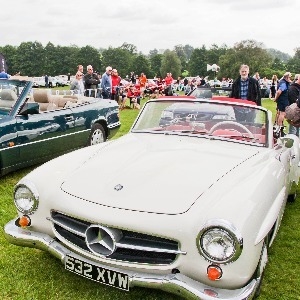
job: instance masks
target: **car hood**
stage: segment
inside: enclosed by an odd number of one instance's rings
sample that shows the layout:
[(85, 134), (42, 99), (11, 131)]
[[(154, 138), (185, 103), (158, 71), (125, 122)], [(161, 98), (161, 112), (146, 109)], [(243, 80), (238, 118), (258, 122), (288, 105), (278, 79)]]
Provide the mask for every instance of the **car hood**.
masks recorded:
[(187, 211), (199, 197), (222, 177), (228, 173), (234, 168), (258, 152), (257, 148), (235, 143), (192, 137), (167, 136), (156, 134), (135, 134), (128, 134), (128, 135), (111, 142), (107, 146), (102, 148), (92, 157), (66, 178), (61, 187), (65, 192), (79, 198), (102, 205), (122, 209), (168, 214), (178, 214)]

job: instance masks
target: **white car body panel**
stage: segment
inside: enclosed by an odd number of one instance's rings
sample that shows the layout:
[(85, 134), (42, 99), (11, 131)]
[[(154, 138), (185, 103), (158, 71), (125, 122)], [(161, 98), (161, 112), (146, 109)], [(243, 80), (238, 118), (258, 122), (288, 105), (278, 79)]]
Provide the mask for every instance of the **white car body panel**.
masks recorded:
[[(174, 126), (173, 130), (163, 131), (158, 127), (147, 129), (154, 117), (153, 113), (145, 123), (141, 120), (142, 110), (130, 133), (119, 139), (79, 150), (57, 158), (36, 169), (20, 181), (19, 185), (33, 183), (38, 192), (39, 198), (38, 208), (30, 215), (31, 225), (28, 229), (17, 229), (13, 219), (5, 228), (6, 236), (12, 243), (35, 247), (48, 251), (65, 262), (67, 254), (97, 265), (126, 273), (130, 276), (131, 286), (139, 285), (165, 289), (189, 298), (211, 299), (205, 296), (205, 289), (212, 290), (219, 295), (218, 299), (252, 299), (261, 279), (262, 273), (267, 261), (267, 252), (266, 243), (273, 240), (279, 227), (291, 185), (299, 180), (299, 139), (292, 134), (273, 142), (271, 119), (271, 113), (261, 109), (262, 114), (266, 116), (267, 122), (253, 131), (269, 132), (265, 139), (251, 138), (237, 134), (236, 130), (224, 130), (221, 136), (200, 133), (176, 132), (174, 124), (161, 126)], [(87, 232), (93, 225), (108, 229), (110, 233), (128, 231), (177, 242), (179, 253), (171, 263), (141, 263), (107, 257), (80, 247), (74, 242), (70, 241), (57, 231), (57, 223), (65, 216), (70, 219), (74, 218), (89, 224), (82, 238), (88, 244)], [(207, 275), (208, 266), (217, 265), (214, 261), (204, 256), (199, 247), (200, 232), (208, 223), (229, 224), (237, 236), (242, 236), (239, 256), (233, 261), (216, 263), (222, 270), (222, 277), (218, 280), (210, 280)], [(147, 123), (146, 130), (139, 130), (139, 125)], [(122, 239), (116, 238), (116, 244), (121, 243)], [(193, 128), (204, 126), (199, 122)], [(164, 112), (172, 106), (166, 105)], [(173, 274), (174, 270), (179, 270), (179, 274)]]

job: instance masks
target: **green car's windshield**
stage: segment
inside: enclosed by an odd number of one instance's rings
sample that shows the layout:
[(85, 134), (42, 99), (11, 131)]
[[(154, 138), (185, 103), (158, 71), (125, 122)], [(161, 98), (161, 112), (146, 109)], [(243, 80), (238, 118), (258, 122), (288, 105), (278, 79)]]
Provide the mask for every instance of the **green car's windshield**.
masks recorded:
[(6, 79), (0, 79), (0, 115), (8, 115), (22, 93), (22, 92), (24, 88), (28, 83), (28, 81), (22, 81)]

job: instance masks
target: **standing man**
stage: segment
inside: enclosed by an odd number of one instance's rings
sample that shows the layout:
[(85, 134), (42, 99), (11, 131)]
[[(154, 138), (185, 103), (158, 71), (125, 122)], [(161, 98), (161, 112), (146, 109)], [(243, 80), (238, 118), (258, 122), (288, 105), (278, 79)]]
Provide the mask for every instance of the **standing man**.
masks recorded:
[(290, 72), (286, 72), (280, 80), (278, 84), (277, 90), (275, 95), (274, 100), (277, 104), (277, 125), (283, 127), (283, 124), (285, 116), (285, 109), (289, 104), (288, 94), (289, 86), (291, 82), (291, 74)]
[(0, 75), (0, 79), (9, 79), (10, 76), (8, 75), (9, 74), (4, 71), (6, 70), (1, 70)]
[(48, 76), (48, 80), (49, 88), (52, 88), (53, 86), (53, 80), (51, 76)]
[(106, 67), (106, 72), (102, 75), (101, 86), (102, 91), (102, 95), (104, 99), (110, 99), (112, 90), (112, 85), (111, 78), (112, 68), (113, 67), (110, 66)]
[(47, 73), (44, 78), (45, 80), (45, 87), (48, 88), (49, 84), (48, 85), (49, 82)]
[(93, 72), (93, 67), (90, 65), (88, 65), (87, 68), (87, 72), (84, 76), (84, 80), (85, 92), (85, 96), (90, 97), (96, 97), (97, 93), (98, 83), (99, 85), (100, 81), (97, 74)]
[[(300, 74), (296, 74), (295, 77), (295, 79), (293, 83), (291, 83), (288, 89), (288, 97), (289, 105), (290, 105), (296, 102), (296, 100), (300, 98)], [(296, 127), (290, 124), (289, 125), (289, 133), (297, 135), (299, 138), (299, 127)]]
[[(261, 98), (259, 82), (254, 78), (249, 76), (249, 65), (242, 64), (239, 71), (240, 75), (232, 84), (232, 89), (230, 97), (240, 99), (252, 101), (256, 103), (257, 105), (261, 106)], [(250, 113), (248, 109), (238, 108), (235, 109), (236, 121), (252, 121), (255, 116)]]

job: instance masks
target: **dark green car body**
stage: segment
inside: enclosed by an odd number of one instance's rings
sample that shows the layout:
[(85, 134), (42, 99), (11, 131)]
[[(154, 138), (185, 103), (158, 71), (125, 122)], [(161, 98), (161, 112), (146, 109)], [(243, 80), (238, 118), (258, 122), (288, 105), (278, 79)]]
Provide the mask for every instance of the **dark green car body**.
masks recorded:
[[(41, 163), (63, 154), (82, 147), (93, 144), (91, 141), (91, 136), (96, 127), (99, 132), (99, 126), (104, 140), (99, 141), (105, 141), (107, 137), (112, 137), (120, 126), (119, 115), (119, 107), (116, 101), (89, 97), (62, 96), (52, 96), (52, 100), (56, 97), (56, 101), (64, 101), (70, 104), (60, 107), (52, 103), (52, 107), (45, 110), (41, 111), (40, 107), (47, 103), (40, 103), (35, 102), (34, 95), (35, 90), (32, 89), (32, 82), (24, 80), (12, 80), (0, 79), (0, 176), (21, 168)], [(44, 89), (43, 93), (51, 94), (51, 90)], [(41, 102), (46, 102), (50, 105), (47, 99)]]

